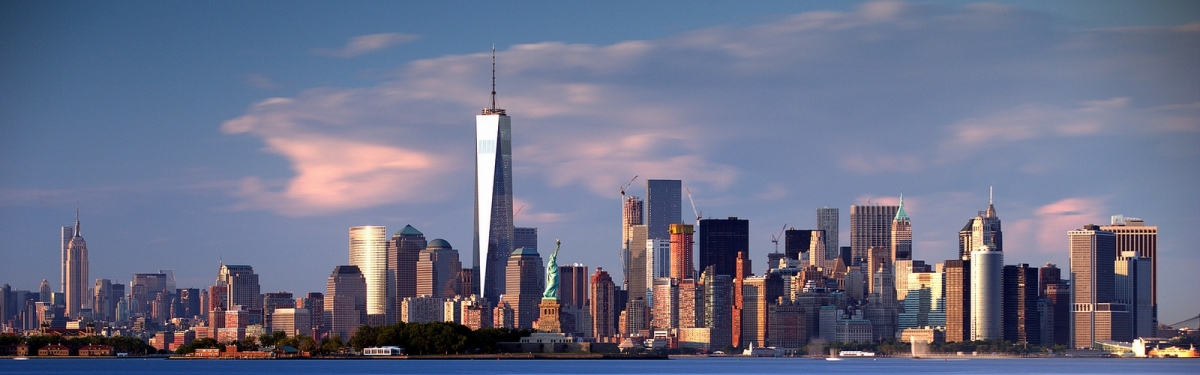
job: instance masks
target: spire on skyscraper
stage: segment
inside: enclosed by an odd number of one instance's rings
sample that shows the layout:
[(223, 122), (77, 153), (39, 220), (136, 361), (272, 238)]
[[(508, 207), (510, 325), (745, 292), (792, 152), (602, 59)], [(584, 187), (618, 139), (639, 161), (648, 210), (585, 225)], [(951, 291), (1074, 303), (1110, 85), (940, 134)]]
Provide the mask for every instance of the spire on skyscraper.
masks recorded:
[(79, 207), (79, 203), (77, 199), (76, 219), (74, 231), (75, 233), (75, 237), (79, 237), (81, 236), (80, 232)]
[(984, 217), (997, 217), (996, 212), (993, 203), (993, 189), (990, 185), (989, 190), (989, 205), (987, 209)]
[(900, 196), (900, 201), (896, 216), (895, 215), (894, 221), (904, 221), (908, 220), (907, 214), (904, 208), (903, 193)]
[(482, 115), (489, 115), (493, 114), (506, 115), (505, 110), (498, 108), (496, 97), (496, 53), (495, 46), (493, 43), (492, 50), (492, 88), (490, 98), (490, 106), (482, 111)]

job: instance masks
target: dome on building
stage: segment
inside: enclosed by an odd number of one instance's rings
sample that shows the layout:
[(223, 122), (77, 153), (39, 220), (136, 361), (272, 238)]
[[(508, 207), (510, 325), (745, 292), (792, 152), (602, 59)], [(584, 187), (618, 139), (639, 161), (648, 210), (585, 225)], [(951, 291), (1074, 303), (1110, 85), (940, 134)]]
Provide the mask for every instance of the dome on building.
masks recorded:
[(452, 247), (448, 242), (443, 239), (435, 239), (431, 241), (427, 244), (427, 248), (440, 248), (451, 249)]

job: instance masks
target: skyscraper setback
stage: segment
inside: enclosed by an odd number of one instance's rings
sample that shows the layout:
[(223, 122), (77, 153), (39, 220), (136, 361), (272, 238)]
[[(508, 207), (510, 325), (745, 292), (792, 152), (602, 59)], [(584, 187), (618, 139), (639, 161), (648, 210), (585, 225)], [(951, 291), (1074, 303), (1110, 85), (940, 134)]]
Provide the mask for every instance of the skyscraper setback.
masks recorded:
[(71, 318), (79, 318), (81, 308), (86, 307), (90, 309), (87, 302), (88, 292), (89, 265), (88, 260), (88, 251), (86, 243), (81, 235), (79, 217), (77, 208), (77, 218), (73, 231), (73, 236), (67, 245), (66, 268), (66, 284), (64, 290), (67, 316)]
[(495, 51), (493, 47), (492, 66), (492, 86), (490, 106), (476, 116), (477, 137), (474, 235), (472, 253), (474, 273), (481, 286), (480, 293), (488, 301), (498, 301), (500, 295), (505, 292), (505, 270), (508, 259), (514, 248), (512, 172), (511, 120), (504, 109), (497, 108), (495, 82)]

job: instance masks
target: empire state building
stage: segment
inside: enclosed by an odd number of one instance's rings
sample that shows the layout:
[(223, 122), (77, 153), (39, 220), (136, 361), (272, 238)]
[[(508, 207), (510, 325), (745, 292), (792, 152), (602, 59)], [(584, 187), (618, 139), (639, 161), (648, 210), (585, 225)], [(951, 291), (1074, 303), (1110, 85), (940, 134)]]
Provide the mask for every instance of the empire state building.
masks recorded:
[(89, 265), (88, 260), (88, 249), (80, 231), (80, 224), (77, 209), (77, 219), (74, 226), (74, 234), (68, 243), (64, 268), (66, 275), (66, 281), (64, 290), (67, 316), (73, 319), (80, 317), (80, 309), (89, 305), (87, 299), (89, 295), (87, 285)]

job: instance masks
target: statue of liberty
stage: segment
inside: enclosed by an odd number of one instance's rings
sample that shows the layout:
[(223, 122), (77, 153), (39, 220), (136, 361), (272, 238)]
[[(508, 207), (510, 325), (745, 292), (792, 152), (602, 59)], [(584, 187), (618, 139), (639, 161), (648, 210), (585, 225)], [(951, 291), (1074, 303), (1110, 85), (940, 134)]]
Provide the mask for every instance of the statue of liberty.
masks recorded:
[(549, 260), (546, 271), (546, 286), (543, 295), (543, 300), (557, 300), (557, 292), (559, 284), (558, 267), (556, 259), (562, 242), (556, 238), (556, 247)]

